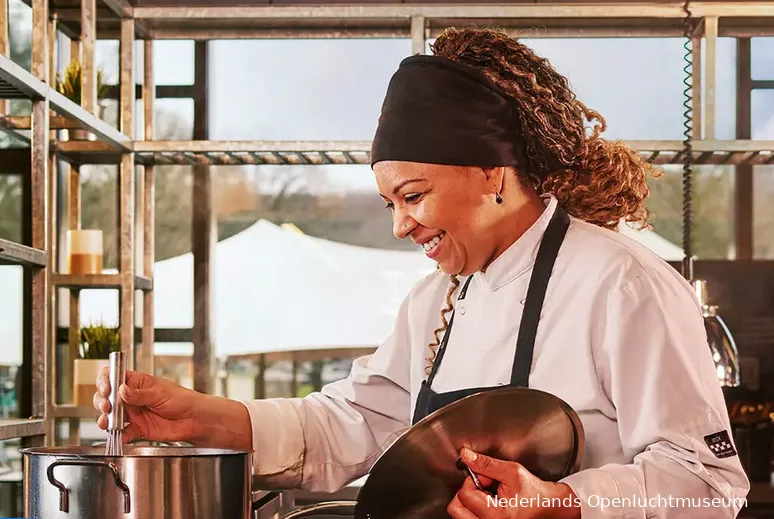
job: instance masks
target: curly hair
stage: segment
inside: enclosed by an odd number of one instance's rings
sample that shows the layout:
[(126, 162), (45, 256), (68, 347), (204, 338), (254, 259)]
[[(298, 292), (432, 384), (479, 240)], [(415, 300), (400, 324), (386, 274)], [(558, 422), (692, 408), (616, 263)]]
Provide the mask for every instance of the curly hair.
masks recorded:
[[(516, 103), (523, 135), (516, 137), (524, 141), (527, 163), (519, 172), (521, 179), (531, 184), (539, 194), (551, 193), (569, 214), (579, 219), (609, 229), (616, 229), (621, 220), (646, 227), (649, 214), (644, 203), (649, 194), (647, 176), (658, 177), (661, 173), (638, 154), (620, 141), (607, 141), (600, 136), (607, 126), (602, 116), (576, 99), (567, 79), (553, 68), (548, 60), (537, 55), (529, 48), (504, 32), (491, 28), (446, 28), (430, 47), (435, 55), (460, 62), (475, 67), (512, 97)], [(435, 341), (429, 345), (433, 353), (439, 344), (438, 335), (447, 328), (445, 314), (452, 309), (447, 295), (447, 305), (441, 313), (443, 326), (434, 332)], [(596, 122), (588, 135), (586, 122)], [(450, 293), (459, 282), (453, 277)]]

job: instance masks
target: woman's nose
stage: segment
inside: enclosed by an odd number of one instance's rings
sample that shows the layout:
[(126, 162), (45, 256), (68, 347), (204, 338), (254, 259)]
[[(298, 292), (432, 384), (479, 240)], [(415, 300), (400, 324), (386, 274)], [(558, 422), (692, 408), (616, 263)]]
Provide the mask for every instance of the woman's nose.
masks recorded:
[(395, 237), (399, 239), (405, 239), (409, 234), (416, 224), (411, 217), (402, 211), (395, 210), (393, 213), (393, 232)]

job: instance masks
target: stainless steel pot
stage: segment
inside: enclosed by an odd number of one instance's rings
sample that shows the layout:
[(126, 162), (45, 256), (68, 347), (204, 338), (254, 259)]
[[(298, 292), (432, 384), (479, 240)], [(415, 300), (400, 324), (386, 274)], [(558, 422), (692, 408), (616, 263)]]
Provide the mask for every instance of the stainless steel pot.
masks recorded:
[(59, 519), (249, 519), (251, 512), (251, 458), (249, 452), (189, 447), (149, 447), (130, 444), (124, 446), (124, 456), (106, 457), (104, 446), (67, 446), (23, 449), (24, 463), (24, 517)]

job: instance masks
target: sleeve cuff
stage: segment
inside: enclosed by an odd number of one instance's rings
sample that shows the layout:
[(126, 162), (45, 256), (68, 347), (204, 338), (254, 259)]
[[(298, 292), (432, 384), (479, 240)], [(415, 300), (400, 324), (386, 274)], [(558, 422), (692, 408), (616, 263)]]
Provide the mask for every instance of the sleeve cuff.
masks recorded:
[(292, 399), (264, 399), (260, 400), (240, 401), (247, 409), (250, 418), (252, 434), (253, 468), (254, 478), (262, 489), (270, 490), (275, 489), (298, 488), (302, 482), (305, 447), (304, 435), (299, 415)]
[(636, 519), (645, 518), (645, 509), (640, 503), (640, 497), (639, 485), (637, 481), (624, 466), (609, 465), (601, 468), (582, 470), (559, 481), (568, 485), (577, 496), (577, 501), (580, 506), (582, 519)]

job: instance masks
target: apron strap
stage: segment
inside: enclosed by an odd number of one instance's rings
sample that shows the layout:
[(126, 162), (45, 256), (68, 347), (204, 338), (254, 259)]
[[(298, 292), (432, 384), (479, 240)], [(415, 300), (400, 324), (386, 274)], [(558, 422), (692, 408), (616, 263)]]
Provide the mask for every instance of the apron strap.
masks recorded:
[(570, 222), (569, 217), (565, 211), (557, 205), (555, 212), (543, 236), (537, 255), (535, 264), (528, 288), (526, 299), (519, 330), (516, 349), (511, 377), (511, 384), (520, 387), (528, 387), (528, 381), (533, 357), (533, 353), (537, 330), (549, 280), (559, 251)]

